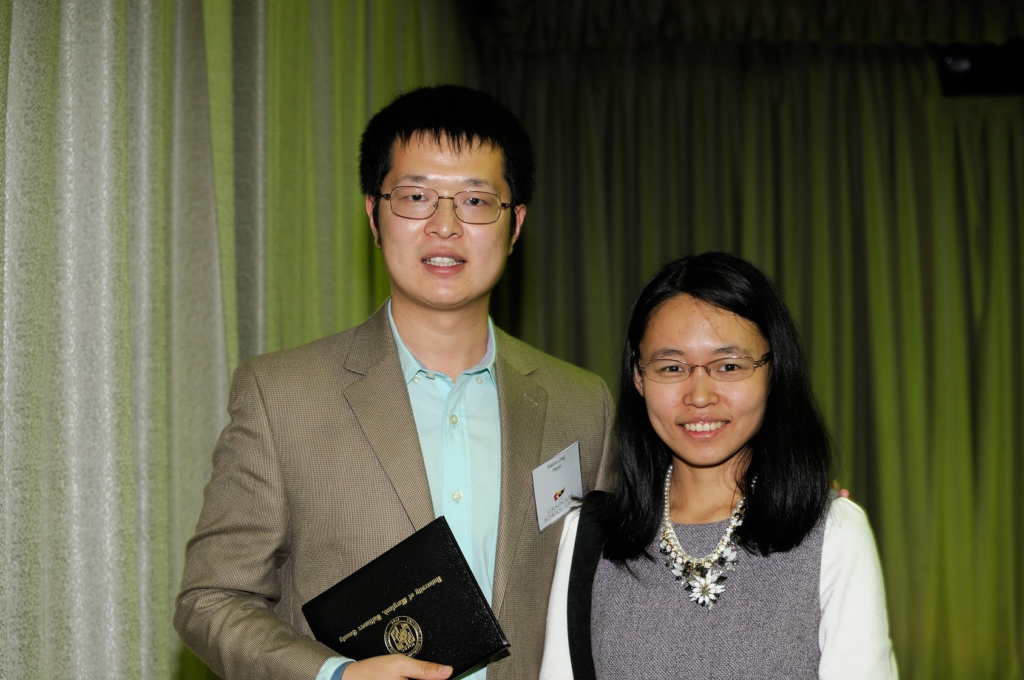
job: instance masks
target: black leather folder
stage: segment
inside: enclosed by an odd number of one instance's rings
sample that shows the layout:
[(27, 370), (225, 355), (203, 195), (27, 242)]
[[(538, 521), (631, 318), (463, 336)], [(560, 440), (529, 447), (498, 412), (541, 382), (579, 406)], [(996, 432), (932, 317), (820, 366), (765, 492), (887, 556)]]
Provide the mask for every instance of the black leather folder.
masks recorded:
[(454, 538), (445, 518), (440, 517), (302, 606), (302, 611), (316, 639), (342, 655), (358, 660), (391, 653), (402, 653), (419, 659), (453, 666), (452, 678), (457, 678), (482, 667), (495, 658), (506, 655), (510, 646)]

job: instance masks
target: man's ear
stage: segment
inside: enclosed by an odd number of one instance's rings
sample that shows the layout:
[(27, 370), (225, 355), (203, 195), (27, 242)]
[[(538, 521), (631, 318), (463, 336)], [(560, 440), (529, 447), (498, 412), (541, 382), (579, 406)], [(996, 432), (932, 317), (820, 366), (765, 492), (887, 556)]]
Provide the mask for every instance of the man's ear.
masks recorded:
[(527, 208), (525, 204), (520, 204), (514, 208), (508, 252), (511, 255), (514, 245), (520, 236), (522, 225), (525, 219)]
[(381, 248), (382, 247), (379, 229), (375, 219), (375, 204), (374, 197), (367, 195), (365, 199), (366, 210), (369, 220), (370, 227), (374, 235), (374, 242), (377, 248)]

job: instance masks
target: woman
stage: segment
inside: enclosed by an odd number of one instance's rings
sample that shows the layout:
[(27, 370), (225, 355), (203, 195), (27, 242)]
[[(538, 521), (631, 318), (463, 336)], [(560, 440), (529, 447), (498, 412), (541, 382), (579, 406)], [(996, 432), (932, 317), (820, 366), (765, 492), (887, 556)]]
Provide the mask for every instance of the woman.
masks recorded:
[(889, 636), (881, 572), (873, 537), (863, 510), (829, 491), (830, 439), (813, 399), (793, 319), (767, 277), (751, 263), (729, 254), (707, 253), (669, 263), (648, 283), (633, 306), (622, 359), (617, 426), (620, 450), (618, 484), (610, 494), (592, 493), (565, 521), (550, 602), (542, 679), (637, 678), (889, 678), (897, 675)]

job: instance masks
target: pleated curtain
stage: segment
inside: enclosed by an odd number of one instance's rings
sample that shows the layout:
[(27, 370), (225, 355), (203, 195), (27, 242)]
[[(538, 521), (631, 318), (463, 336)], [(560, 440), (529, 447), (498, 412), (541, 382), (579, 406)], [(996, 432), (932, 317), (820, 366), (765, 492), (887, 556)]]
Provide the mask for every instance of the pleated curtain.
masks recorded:
[(456, 14), (446, 2), (371, 1), (343, 2), (152, 0), (10, 0), (0, 3), (0, 350), (0, 678), (202, 678), (209, 672), (183, 649), (170, 623), (187, 540), (194, 530), (215, 440), (225, 421), (230, 372), (240, 359), (343, 329), (365, 318), (388, 292), (370, 236), (356, 177), (358, 136), (370, 114), (404, 88), (467, 77)]
[(814, 387), (832, 428), (838, 455), (835, 476), (868, 511), (882, 557), (893, 637), (902, 676), (910, 678), (1019, 678), (1024, 676), (1024, 495), (1024, 445), (1019, 424), (1024, 418), (1024, 272), (1024, 97), (948, 98), (941, 93), (934, 61), (925, 46), (709, 44), (656, 39), (643, 44), (509, 52), (497, 59), (501, 97), (516, 107), (537, 144), (540, 180), (517, 251), (495, 296), (494, 317), (527, 342), (595, 371), (614, 384), (630, 302), (659, 265), (686, 254), (720, 249), (749, 258), (769, 272), (794, 313), (808, 350)]

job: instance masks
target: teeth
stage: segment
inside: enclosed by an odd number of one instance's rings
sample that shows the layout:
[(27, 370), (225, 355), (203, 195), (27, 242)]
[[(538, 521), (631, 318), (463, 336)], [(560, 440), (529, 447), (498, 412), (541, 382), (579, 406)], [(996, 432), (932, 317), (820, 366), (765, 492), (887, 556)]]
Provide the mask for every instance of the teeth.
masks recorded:
[(454, 266), (460, 263), (460, 261), (449, 257), (432, 257), (424, 260), (425, 263), (435, 266)]
[(683, 425), (684, 429), (693, 432), (706, 432), (720, 429), (725, 424), (723, 420), (716, 422), (687, 423)]

